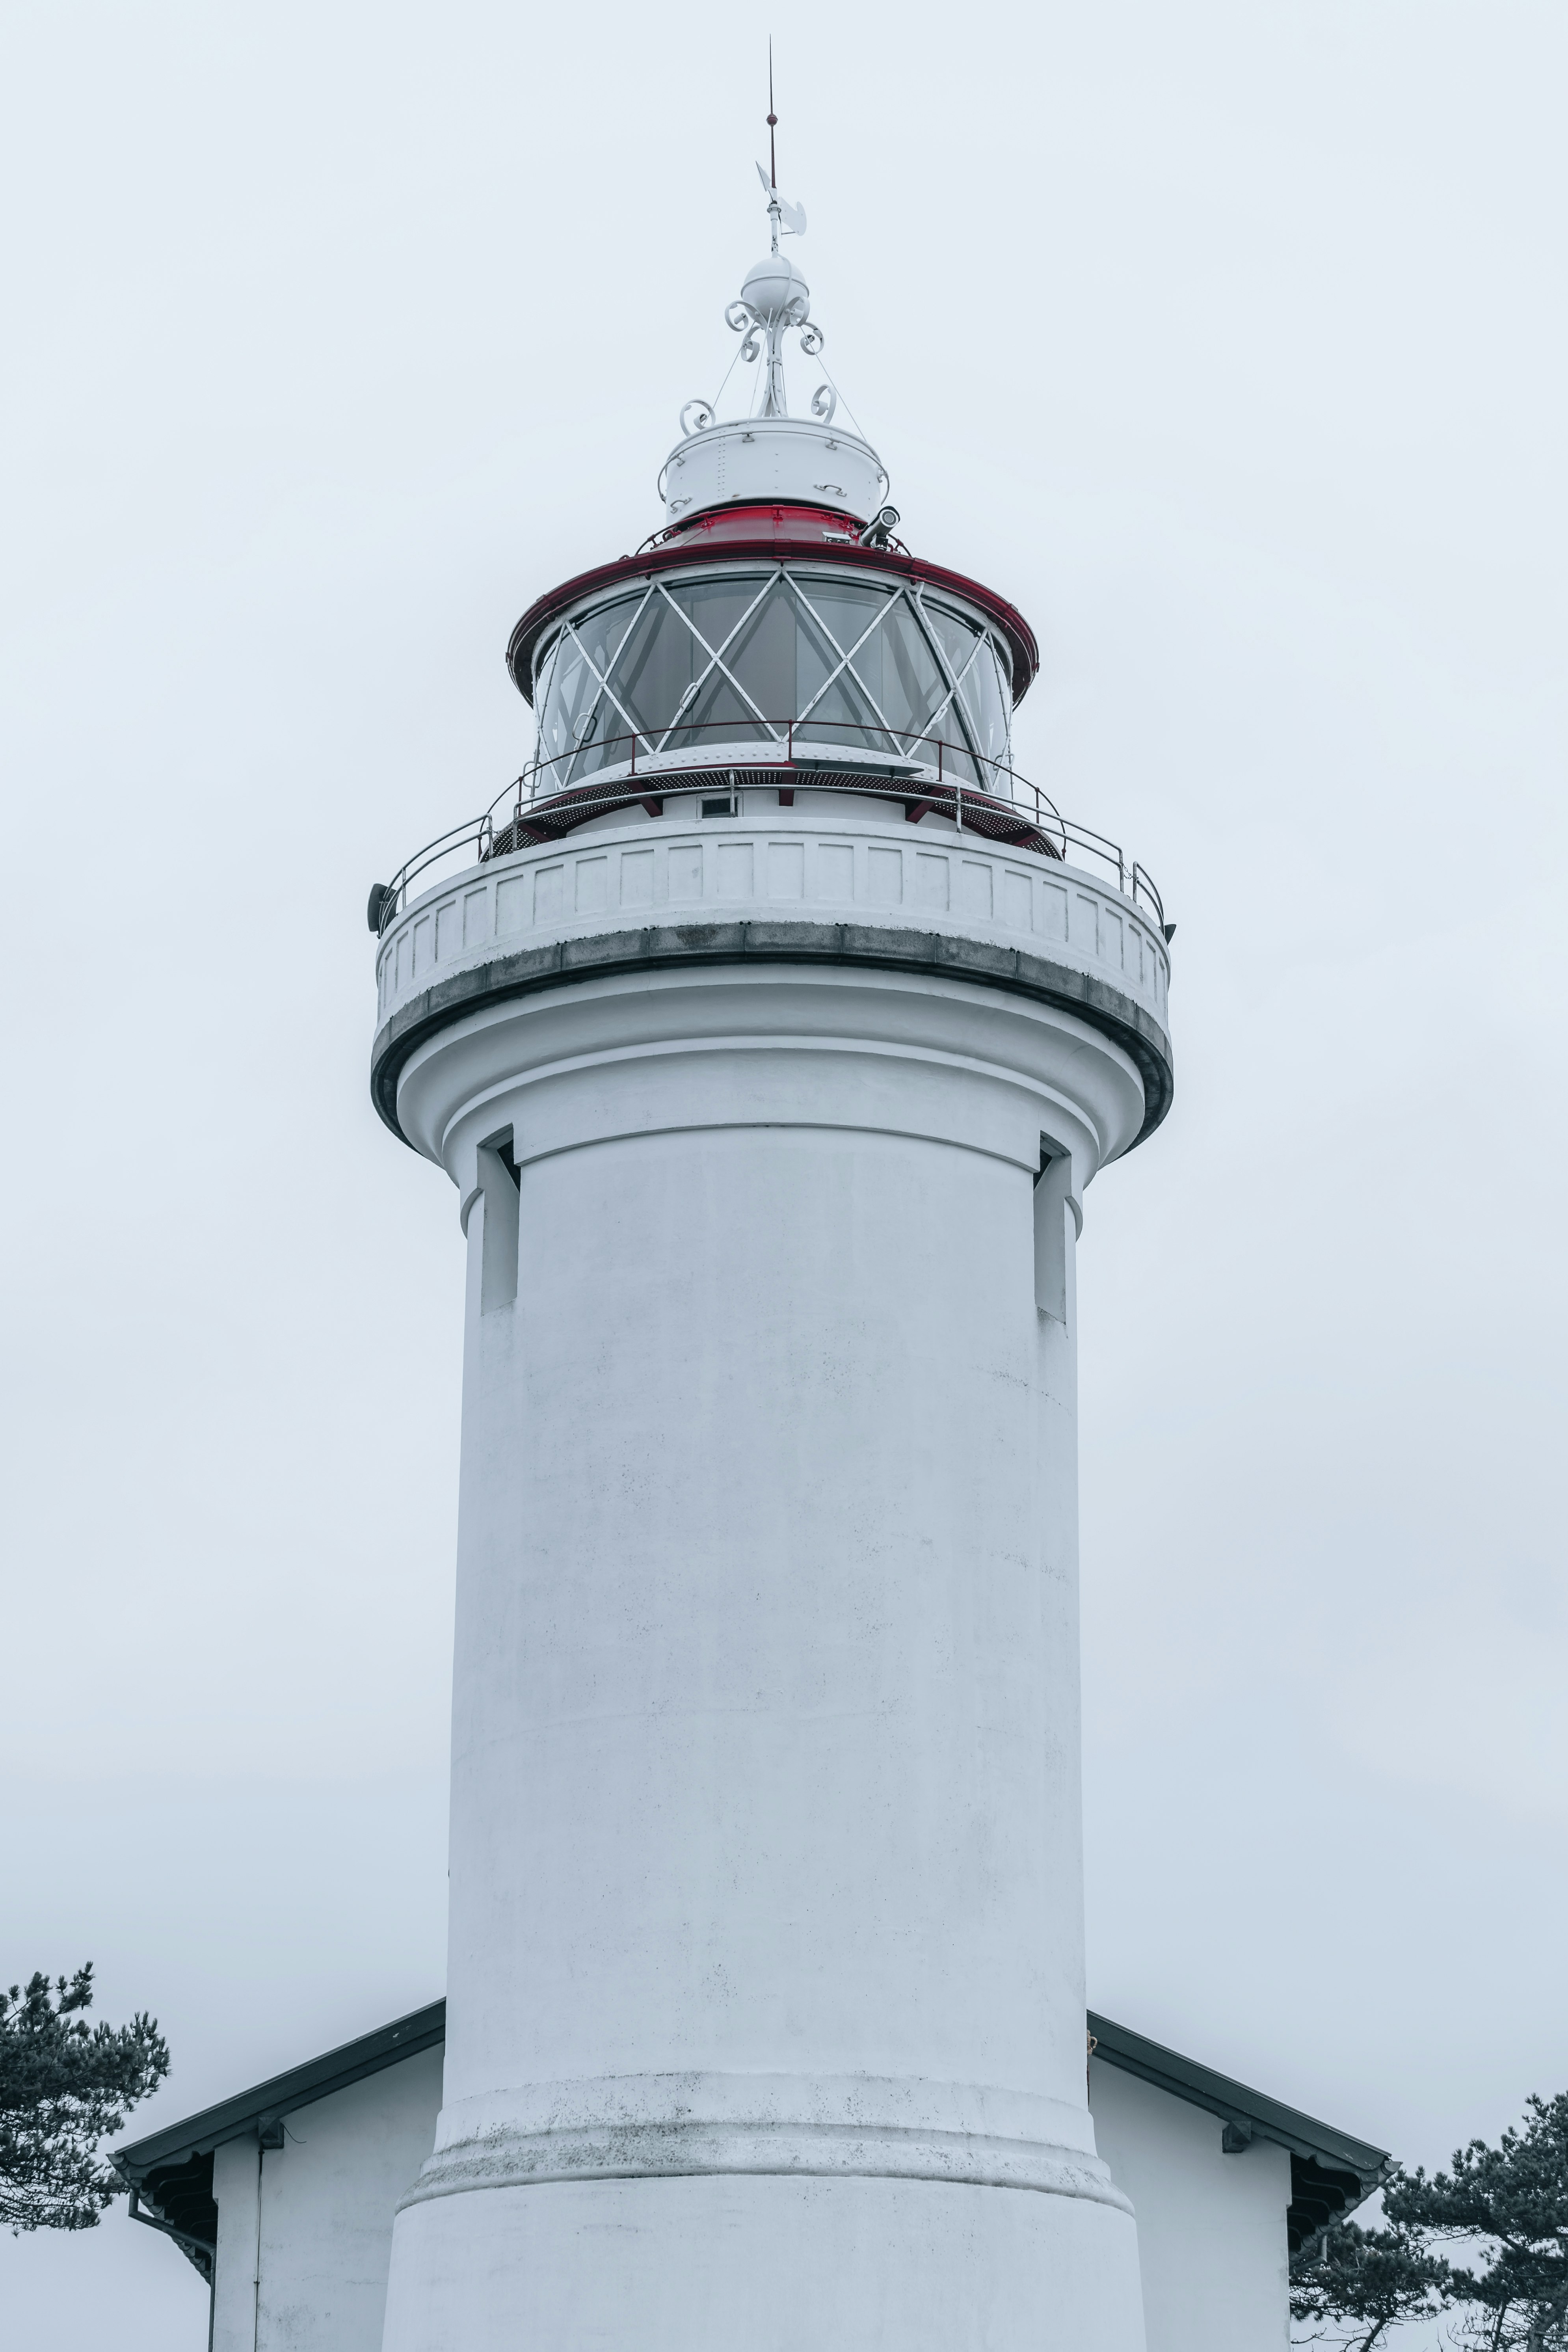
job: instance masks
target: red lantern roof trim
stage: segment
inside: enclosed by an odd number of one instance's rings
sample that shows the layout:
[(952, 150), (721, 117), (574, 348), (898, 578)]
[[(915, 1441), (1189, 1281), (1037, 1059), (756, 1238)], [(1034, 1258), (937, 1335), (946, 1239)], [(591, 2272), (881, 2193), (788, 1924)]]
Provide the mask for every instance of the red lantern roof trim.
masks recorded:
[(835, 510), (776, 505), (713, 509), (658, 545), (576, 575), (535, 602), (516, 624), (507, 648), (507, 667), (518, 689), (531, 705), (533, 656), (541, 636), (572, 606), (601, 588), (695, 564), (731, 560), (780, 562), (811, 556), (829, 562), (898, 576), (945, 589), (984, 613), (1005, 640), (1012, 656), (1015, 707), (1022, 698), (1039, 669), (1039, 649), (1033, 630), (1015, 606), (969, 577), (895, 550), (860, 545), (847, 517)]

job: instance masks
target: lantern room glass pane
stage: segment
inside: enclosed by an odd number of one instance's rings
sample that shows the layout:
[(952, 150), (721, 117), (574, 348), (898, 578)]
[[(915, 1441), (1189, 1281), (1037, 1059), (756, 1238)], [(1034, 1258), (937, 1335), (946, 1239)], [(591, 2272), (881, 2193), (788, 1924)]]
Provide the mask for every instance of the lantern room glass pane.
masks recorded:
[(716, 582), (684, 583), (672, 594), (701, 639), (691, 635), (699, 689), (679, 715), (681, 722), (668, 736), (664, 749), (717, 748), (728, 743), (772, 740), (770, 681), (761, 675), (765, 642), (762, 625), (777, 594), (762, 577), (752, 575)]
[(649, 745), (656, 744), (678, 710), (696, 675), (699, 650), (689, 628), (656, 592), (648, 601), (624, 646), (610, 681), (619, 700)]
[(745, 619), (766, 583), (766, 575), (752, 574), (706, 582), (664, 583), (652, 598), (627, 642), (610, 683), (652, 748), (684, 749), (765, 739), (767, 733), (745, 698), (762, 702), (750, 674), (750, 654), (761, 611)]
[(784, 580), (775, 580), (725, 657), (726, 665), (741, 681), (771, 728), (757, 730), (758, 738), (784, 730), (801, 706), (798, 684), (799, 631), (795, 606)]
[(834, 643), (834, 663), (850, 653), (860, 639), (885, 617), (892, 599), (886, 589), (857, 583), (806, 576), (798, 581), (799, 592)]
[(807, 715), (795, 723), (795, 740), (818, 742), (825, 747), (854, 751), (871, 751), (895, 756), (901, 747), (880, 723), (875, 707), (853, 670), (845, 670), (819, 695)]
[(855, 667), (904, 751), (913, 757), (935, 759), (935, 746), (925, 739), (953, 732), (944, 722), (937, 724), (937, 715), (947, 697), (947, 683), (907, 598), (898, 596), (887, 619), (856, 657)]
[(988, 762), (1006, 761), (1010, 698), (1006, 673), (994, 643), (977, 624), (898, 584), (805, 570), (797, 572), (731, 572), (708, 578), (668, 578), (574, 616), (539, 662), (536, 690), (542, 759), (553, 766), (545, 784), (562, 786), (630, 760), (635, 730), (639, 760), (651, 751), (721, 751), (730, 744), (777, 743), (792, 722), (799, 741), (926, 761), (969, 782), (990, 783)]
[(979, 631), (973, 624), (930, 600), (924, 600), (922, 609), (928, 623), (938, 641), (951, 674), (954, 679), (962, 674), (971, 656)]
[(635, 616), (642, 598), (633, 597), (594, 610), (578, 622), (575, 633), (600, 676), (607, 678), (617, 652)]
[(763, 580), (754, 575), (729, 575), (715, 580), (674, 580), (662, 583), (660, 593), (686, 617), (689, 624), (687, 633), (703, 667), (712, 655), (722, 653), (763, 585)]
[(551, 763), (550, 782), (563, 785), (615, 759), (616, 751), (605, 740), (626, 734), (626, 724), (601, 688), (601, 677), (613, 667), (617, 652), (638, 606), (639, 594), (608, 603), (583, 616), (576, 629), (563, 629), (540, 668), (536, 688), (541, 759)]
[(593, 708), (599, 695), (599, 685), (574, 640), (564, 635), (552, 665), (547, 709), (541, 724), (542, 750), (545, 757), (558, 763), (566, 761), (592, 728)]
[(977, 751), (986, 761), (1004, 763), (1007, 761), (1008, 735), (1008, 714), (993, 648), (987, 642), (976, 656), (960, 688), (960, 697)]
[(717, 750), (732, 743), (751, 743), (771, 739), (769, 731), (759, 719), (747, 698), (722, 671), (715, 669), (699, 690), (680, 721), (661, 742), (662, 750)]

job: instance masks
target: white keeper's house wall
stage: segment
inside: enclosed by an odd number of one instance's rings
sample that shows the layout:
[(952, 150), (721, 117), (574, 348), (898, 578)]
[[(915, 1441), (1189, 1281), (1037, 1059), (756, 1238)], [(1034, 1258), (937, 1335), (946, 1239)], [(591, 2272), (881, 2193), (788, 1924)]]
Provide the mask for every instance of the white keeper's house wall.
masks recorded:
[(1223, 2152), (1221, 2119), (1096, 2057), (1089, 2065), (1089, 2100), (1098, 2150), (1137, 2214), (1142, 2284), (1149, 2352), (1274, 2352), (1289, 2344), (1289, 2250), (1287, 2215), (1291, 2200), (1291, 2163), (1288, 2150), (1259, 2139), (1232, 2156)]
[[(446, 2004), (440, 2002), (114, 2155), (136, 2218), (168, 2233), (212, 2290), (212, 2352), (381, 2352), (395, 2213), (432, 2150), (442, 2095)], [(1147, 2352), (1281, 2352), (1288, 2344), (1289, 2246), (1369, 2194), (1385, 2161), (1384, 2153), (1092, 2014), (1089, 2101), (1098, 2151), (1136, 2212)]]
[(211, 2352), (380, 2352), (394, 2219), (398, 2200), (431, 2152), (441, 2100), (443, 2051), (438, 2045), (384, 2069), (282, 2117), (283, 2146), (263, 2149), (257, 2137), (231, 2140), (214, 2152), (214, 2193), (218, 2213)]

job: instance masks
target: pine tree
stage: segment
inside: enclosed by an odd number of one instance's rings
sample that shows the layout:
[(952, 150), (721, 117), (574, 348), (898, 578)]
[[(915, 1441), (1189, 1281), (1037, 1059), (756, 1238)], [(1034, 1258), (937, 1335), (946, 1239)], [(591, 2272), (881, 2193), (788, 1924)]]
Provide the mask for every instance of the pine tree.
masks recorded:
[(69, 1980), (60, 1976), (53, 1989), (41, 1972), (0, 1996), (0, 2221), (16, 2232), (42, 2228), (80, 2229), (93, 2226), (121, 2185), (96, 2156), (99, 2141), (123, 2127), (130, 2109), (154, 2088), (168, 2072), (169, 2052), (153, 2019), (140, 2013), (124, 2028), (89, 2027), (81, 2014), (93, 2001), (90, 1962)]
[(1464, 2339), (1496, 2352), (1518, 2346), (1529, 2352), (1568, 2352), (1568, 2092), (1549, 2102), (1531, 2095), (1521, 2128), (1505, 2130), (1496, 2149), (1479, 2139), (1454, 2154), (1449, 2173), (1402, 2175), (1385, 2195), (1385, 2210), (1401, 2226), (1441, 2241), (1480, 2241), (1487, 2261), (1480, 2271), (1454, 2270), (1455, 2297), (1477, 2307), (1464, 2323)]
[(1434, 2315), (1452, 2299), (1447, 2263), (1429, 2252), (1414, 2229), (1398, 2225), (1370, 2232), (1352, 2222), (1342, 2222), (1310, 2242), (1292, 2258), (1290, 2274), (1291, 2318), (1321, 2324), (1305, 2342), (1330, 2342), (1344, 2352), (1371, 2352), (1400, 2321)]

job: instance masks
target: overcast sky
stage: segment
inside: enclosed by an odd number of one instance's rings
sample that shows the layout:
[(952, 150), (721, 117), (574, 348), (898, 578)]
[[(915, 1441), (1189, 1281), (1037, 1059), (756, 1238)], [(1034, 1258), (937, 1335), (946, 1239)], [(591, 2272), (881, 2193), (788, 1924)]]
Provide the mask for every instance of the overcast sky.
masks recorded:
[[(888, 463), (910, 546), (1014, 597), (1040, 634), (1045, 668), (1019, 719), (1018, 764), (1152, 869), (1174, 919), (1175, 1110), (1160, 1134), (1092, 1188), (1080, 1255), (1090, 2000), (1113, 2017), (1336, 2124), (1427, 2163), (1568, 2084), (1568, 1616), (1562, 1573), (1565, 258), (1564, 15), (1555, 0), (1118, 0), (939, 9), (805, 4), (776, 22), (781, 185), (809, 210), (805, 267), (836, 378)], [(532, 740), (501, 659), (510, 624), (535, 594), (657, 527), (656, 476), (686, 398), (711, 390), (733, 348), (721, 312), (763, 246), (763, 13), (273, 0), (266, 8), (9, 0), (1, 91), (6, 925), (4, 1433), (8, 1561), (0, 1979), (96, 1962), (104, 2015), (156, 2011), (175, 2063), (141, 2132), (428, 2000), (443, 1989), (446, 1759), (462, 1286), (456, 1198), (371, 1113), (369, 883), (500, 789)], [(73, 2352), (202, 2352), (206, 2309), (195, 2273), (118, 2208), (87, 2238), (0, 2242), (10, 2340)]]

